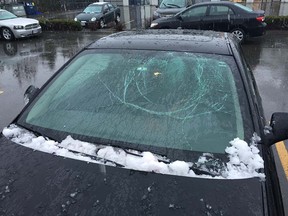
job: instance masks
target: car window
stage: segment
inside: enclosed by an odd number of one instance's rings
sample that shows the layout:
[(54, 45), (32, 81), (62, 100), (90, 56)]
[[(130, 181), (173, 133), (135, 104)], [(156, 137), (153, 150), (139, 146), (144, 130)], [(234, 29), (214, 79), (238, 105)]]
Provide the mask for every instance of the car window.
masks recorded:
[(109, 8), (107, 4), (106, 3), (103, 7), (103, 12), (108, 11), (109, 11)]
[(114, 5), (110, 4), (108, 4), (109, 9), (112, 10), (115, 8)]
[(229, 8), (230, 7), (217, 5), (212, 5), (210, 8), (210, 10), (209, 15), (212, 16), (221, 16), (230, 14), (230, 15), (235, 13)]
[(238, 90), (243, 92), (239, 77), (234, 79), (236, 67), (233, 58), (222, 56), (181, 52), (147, 51), (98, 51), (97, 53), (89, 52), (74, 60), (52, 83), (48, 85), (39, 99), (35, 101), (20, 119), (18, 124), (33, 125), (33, 130), (37, 131), (37, 127), (53, 132), (50, 137), (58, 133), (67, 132), (82, 141), (85, 137), (118, 141), (125, 143), (133, 143), (137, 145), (195, 151), (224, 153), (226, 146), (236, 137), (243, 139), (245, 125), (244, 120), (247, 113), (243, 104), (245, 97), (238, 97)]
[(11, 19), (16, 18), (18, 17), (13, 14), (7, 11), (0, 11), (0, 20)]
[(186, 7), (186, 0), (163, 0), (160, 5), (159, 8), (163, 9), (166, 8), (177, 8)]
[(198, 17), (205, 16), (206, 14), (207, 6), (198, 6), (200, 7), (196, 7), (192, 8), (189, 10), (184, 11), (181, 15), (182, 18), (187, 18)]
[(235, 3), (235, 7), (236, 6), (248, 12), (252, 12), (254, 11), (250, 8), (246, 6), (242, 5), (238, 3)]
[(83, 12), (86, 13), (100, 13), (102, 10), (102, 6), (100, 5), (92, 5), (88, 6), (87, 8), (85, 8)]

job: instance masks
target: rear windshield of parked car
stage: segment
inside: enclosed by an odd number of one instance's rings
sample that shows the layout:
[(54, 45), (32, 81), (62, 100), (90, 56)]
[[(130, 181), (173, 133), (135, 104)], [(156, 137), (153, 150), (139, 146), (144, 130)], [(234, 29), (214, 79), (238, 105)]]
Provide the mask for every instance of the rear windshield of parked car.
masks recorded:
[(252, 134), (245, 135), (247, 126), (251, 130), (251, 120), (245, 95), (237, 67), (232, 57), (206, 54), (197, 54), (186, 52), (158, 51), (134, 50), (135, 51), (100, 50), (96, 51), (86, 51), (64, 68), (44, 90), (37, 100), (33, 102), (20, 118), (19, 123), (35, 130), (39, 128), (46, 129), (53, 132), (50, 137), (57, 133), (65, 132), (85, 140), (85, 137), (91, 137), (131, 143), (136, 145), (204, 152), (223, 153), (230, 141), (237, 137), (241, 139), (252, 136)]

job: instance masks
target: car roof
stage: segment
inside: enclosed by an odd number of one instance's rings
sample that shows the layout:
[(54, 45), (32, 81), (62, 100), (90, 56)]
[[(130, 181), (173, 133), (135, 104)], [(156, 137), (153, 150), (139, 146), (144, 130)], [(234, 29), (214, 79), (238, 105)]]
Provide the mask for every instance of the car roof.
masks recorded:
[(228, 44), (232, 42), (232, 37), (229, 33), (209, 31), (191, 30), (167, 30), (162, 29), (158, 30), (151, 30), (129, 31), (114, 34), (100, 39), (89, 45), (87, 49), (101, 48), (106, 49), (132, 49), (151, 50), (182, 51), (202, 53), (211, 53), (225, 55), (231, 55), (231, 49)]
[(201, 2), (193, 5), (193, 6), (196, 5), (194, 6), (199, 5), (208, 5), (213, 4), (213, 5), (217, 4), (224, 5), (235, 5), (236, 3), (235, 2), (225, 1), (213, 1), (209, 2)]
[(103, 5), (109, 3), (107, 2), (95, 2), (91, 4), (89, 5)]

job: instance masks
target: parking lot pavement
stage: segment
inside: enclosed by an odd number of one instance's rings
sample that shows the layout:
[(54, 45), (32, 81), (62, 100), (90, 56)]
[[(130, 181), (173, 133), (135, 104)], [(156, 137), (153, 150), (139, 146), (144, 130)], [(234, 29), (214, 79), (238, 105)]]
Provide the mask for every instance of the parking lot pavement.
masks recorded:
[[(252, 39), (243, 45), (243, 50), (248, 61), (252, 69), (262, 98), (265, 116), (267, 121), (269, 120), (273, 112), (288, 112), (288, 73), (287, 75), (288, 69), (288, 31), (268, 31), (264, 37)], [(288, 155), (287, 151), (288, 147), (288, 141), (283, 143), (279, 143), (273, 147), (275, 158), (277, 165), (277, 170), (279, 174), (280, 183), (282, 186), (282, 193), (286, 215), (288, 215)]]

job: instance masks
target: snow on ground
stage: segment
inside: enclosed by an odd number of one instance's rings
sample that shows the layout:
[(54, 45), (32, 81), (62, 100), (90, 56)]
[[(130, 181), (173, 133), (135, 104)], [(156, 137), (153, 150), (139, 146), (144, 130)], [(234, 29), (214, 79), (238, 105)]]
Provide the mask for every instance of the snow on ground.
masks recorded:
[[(207, 175), (196, 175), (190, 168), (193, 164), (192, 162), (176, 161), (169, 163), (162, 162), (161, 157), (150, 152), (138, 152), (139, 156), (128, 154), (122, 149), (109, 146), (97, 145), (76, 140), (69, 136), (60, 143), (48, 139), (41, 136), (37, 137), (32, 133), (13, 124), (8, 127), (3, 129), (2, 134), (16, 143), (32, 149), (64, 157), (95, 163), (104, 163), (103, 161), (95, 159), (96, 156), (108, 160), (113, 161), (124, 166), (124, 168), (143, 171), (174, 175), (194, 177), (205, 178), (230, 179), (239, 179), (257, 177), (265, 180), (265, 174), (258, 171), (264, 168), (264, 162), (260, 155), (256, 144), (259, 139), (255, 134), (253, 138), (251, 144), (249, 145), (244, 141), (237, 138), (230, 142), (230, 146), (225, 149), (229, 159), (219, 176), (214, 177)], [(202, 164), (201, 169), (205, 164), (209, 157), (213, 157), (213, 154), (208, 153), (204, 153), (197, 162), (197, 165)]]

